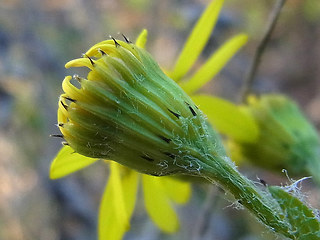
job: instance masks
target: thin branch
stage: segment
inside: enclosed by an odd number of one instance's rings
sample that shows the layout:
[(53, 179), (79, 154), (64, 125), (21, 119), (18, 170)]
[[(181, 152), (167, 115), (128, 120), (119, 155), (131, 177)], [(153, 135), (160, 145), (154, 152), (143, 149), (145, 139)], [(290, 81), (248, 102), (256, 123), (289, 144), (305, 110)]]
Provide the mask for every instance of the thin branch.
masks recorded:
[(208, 214), (212, 212), (213, 205), (214, 203), (214, 199), (217, 195), (218, 187), (214, 185), (210, 186), (209, 187), (209, 188), (205, 201), (202, 206), (200, 210), (200, 212), (194, 228), (193, 233), (192, 239), (194, 240), (198, 240), (201, 239), (201, 236), (206, 224), (207, 224)]
[(240, 95), (242, 103), (243, 102), (245, 102), (247, 97), (250, 93), (252, 91), (252, 87), (254, 80), (259, 64), (260, 64), (262, 55), (270, 39), (280, 14), (282, 8), (286, 1), (287, 0), (277, 0), (275, 4), (271, 13), (269, 21), (262, 39), (259, 45), (258, 46), (251, 64), (245, 78), (245, 81)]

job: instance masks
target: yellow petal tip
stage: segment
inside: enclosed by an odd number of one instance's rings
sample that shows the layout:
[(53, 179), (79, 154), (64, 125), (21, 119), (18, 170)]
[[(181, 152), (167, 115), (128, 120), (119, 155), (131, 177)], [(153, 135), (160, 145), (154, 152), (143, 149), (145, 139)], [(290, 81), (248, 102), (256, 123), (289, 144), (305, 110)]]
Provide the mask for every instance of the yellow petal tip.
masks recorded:
[(148, 32), (147, 29), (143, 29), (136, 40), (136, 45), (142, 48), (144, 48), (147, 41)]
[(79, 59), (75, 59), (70, 61), (65, 64), (65, 68), (78, 67), (87, 67), (91, 69), (92, 68), (92, 64), (89, 58), (77, 58)]

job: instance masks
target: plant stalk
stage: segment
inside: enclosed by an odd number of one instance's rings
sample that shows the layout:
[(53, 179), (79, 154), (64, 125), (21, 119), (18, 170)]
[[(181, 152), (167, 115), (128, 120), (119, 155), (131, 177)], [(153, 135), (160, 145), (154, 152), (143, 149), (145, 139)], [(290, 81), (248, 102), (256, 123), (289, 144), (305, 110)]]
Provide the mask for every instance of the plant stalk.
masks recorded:
[(293, 239), (293, 237), (290, 233), (289, 223), (286, 222), (284, 214), (278, 204), (267, 191), (266, 193), (260, 189), (251, 181), (242, 175), (236, 168), (231, 161), (217, 157), (210, 156), (202, 162), (206, 164), (200, 171), (200, 175), (212, 182), (217, 183), (225, 190), (231, 193), (239, 203), (245, 207), (261, 222), (268, 226), (273, 231)]
[(262, 56), (267, 45), (270, 40), (273, 31), (275, 27), (280, 14), (282, 8), (286, 1), (287, 0), (277, 0), (271, 13), (270, 18), (267, 25), (261, 41), (260, 42), (255, 52), (254, 57), (246, 75), (245, 80), (243, 86), (241, 90), (240, 98), (241, 102), (246, 102), (246, 100), (247, 96), (251, 93), (253, 84)]

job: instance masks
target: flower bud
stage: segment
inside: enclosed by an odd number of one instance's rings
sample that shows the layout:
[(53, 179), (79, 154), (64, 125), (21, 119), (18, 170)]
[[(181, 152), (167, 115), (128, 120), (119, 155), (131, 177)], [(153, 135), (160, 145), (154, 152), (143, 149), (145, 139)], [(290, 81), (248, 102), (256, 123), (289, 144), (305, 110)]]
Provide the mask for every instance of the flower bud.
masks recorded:
[(264, 168), (280, 171), (284, 169), (288, 170), (289, 174), (298, 175), (309, 174), (313, 172), (309, 170), (316, 167), (318, 172), (320, 169), (319, 148), (319, 139), (316, 131), (314, 128), (303, 115), (297, 106), (293, 101), (282, 95), (264, 95), (258, 99), (253, 97), (249, 98), (249, 103), (247, 109), (256, 121), (259, 127), (260, 134), (258, 140), (253, 143), (248, 143), (236, 142), (245, 158)]
[[(95, 158), (110, 159), (143, 173), (160, 176), (174, 174), (180, 174), (200, 176), (219, 185), (233, 194), (235, 198), (245, 206), (262, 222), (285, 236), (289, 236), (287, 222), (282, 221), (283, 217), (281, 210), (267, 195), (262, 193), (254, 184), (239, 173), (231, 160), (226, 156), (219, 137), (207, 123), (204, 115), (196, 106), (190, 98), (176, 83), (163, 73), (157, 64), (146, 51), (131, 43), (119, 41), (112, 39), (94, 45), (82, 58), (67, 62), (66, 67), (80, 67), (84, 66), (90, 69), (86, 79), (74, 75), (74, 80), (69, 76), (65, 78), (62, 84), (64, 92), (60, 97), (58, 113), (58, 125), (66, 143), (78, 153), (88, 157)], [(76, 79), (81, 86), (76, 86)]]
[[(62, 84), (64, 94), (60, 95), (58, 114), (58, 125), (65, 140), (77, 153), (94, 158), (111, 159), (143, 173), (154, 175), (165, 175), (177, 173), (197, 174), (201, 167), (200, 159), (209, 154), (221, 157), (225, 154), (219, 138), (207, 124), (203, 114), (192, 101), (188, 95), (172, 80), (163, 73), (158, 65), (146, 51), (131, 43), (113, 39), (101, 42), (95, 45), (84, 54), (83, 58), (73, 60), (67, 63), (65, 67), (86, 67), (90, 69), (87, 78), (66, 76)], [(76, 81), (80, 84), (79, 88)]]

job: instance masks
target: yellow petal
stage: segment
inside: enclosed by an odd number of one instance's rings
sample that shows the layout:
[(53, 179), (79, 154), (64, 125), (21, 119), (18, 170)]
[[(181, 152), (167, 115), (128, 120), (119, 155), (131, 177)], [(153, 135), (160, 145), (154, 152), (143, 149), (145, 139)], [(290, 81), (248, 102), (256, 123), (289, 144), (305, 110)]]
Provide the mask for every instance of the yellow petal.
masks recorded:
[(243, 34), (239, 34), (234, 37), (228, 41), (218, 49), (215, 53), (211, 55), (208, 61), (187, 81), (180, 84), (181, 87), (189, 94), (191, 94), (200, 88), (212, 79), (226, 64), (247, 41), (248, 39), (247, 35)]
[(256, 123), (250, 114), (244, 111), (238, 106), (228, 101), (215, 97), (207, 95), (196, 95), (192, 97), (193, 100), (201, 109), (207, 116), (210, 123), (221, 133), (225, 134), (229, 137), (239, 141), (246, 142), (254, 142), (258, 137), (258, 127)]
[[(67, 97), (68, 97), (79, 100), (83, 100), (87, 98), (81, 94), (81, 91), (71, 83), (72, 77), (70, 76), (66, 76), (62, 83), (62, 87), (64, 92), (68, 94), (63, 94), (61, 95), (60, 99), (60, 103), (63, 98), (62, 96)], [(64, 110), (63, 110), (65, 115), (68, 115), (68, 111), (66, 109)], [(64, 107), (62, 106), (61, 108), (63, 109)], [(65, 101), (62, 102), (66, 103)]]
[(191, 194), (191, 188), (190, 183), (181, 180), (173, 177), (162, 177), (161, 180), (165, 189), (165, 191), (168, 197), (175, 202), (179, 204), (184, 204), (189, 201)]
[(179, 223), (178, 218), (175, 212), (170, 203), (169, 199), (166, 195), (166, 192), (163, 185), (162, 178), (146, 175), (142, 175), (143, 183), (143, 188), (145, 204), (148, 213), (155, 224), (163, 231), (169, 233), (173, 233), (179, 229)]
[(121, 240), (123, 236), (130, 226), (129, 223), (129, 219), (126, 211), (125, 206), (124, 194), (121, 182), (120, 169), (116, 163), (110, 162), (110, 176), (107, 184), (100, 204), (99, 215), (98, 228), (98, 232), (99, 240)]
[(146, 45), (148, 32), (146, 29), (143, 29), (142, 32), (141, 32), (136, 40), (136, 43), (135, 43), (138, 47), (145, 48), (145, 43)]
[(213, 0), (208, 6), (197, 22), (186, 42), (182, 51), (177, 61), (173, 70), (169, 75), (174, 80), (178, 81), (188, 72), (195, 62), (205, 46), (210, 36), (218, 18), (218, 16), (222, 7), (224, 0)]
[(89, 58), (87, 58), (83, 57), (85, 58), (81, 58), (75, 59), (70, 61), (65, 64), (65, 68), (76, 67), (87, 67), (92, 70), (93, 68), (92, 64)]
[(226, 140), (225, 142), (224, 140), (224, 145), (226, 148), (228, 152), (228, 154), (232, 160), (237, 166), (241, 166), (243, 163), (245, 159), (244, 155), (243, 155), (241, 147), (233, 141), (231, 140)]
[(130, 221), (130, 219), (134, 209), (136, 201), (137, 193), (139, 178), (141, 174), (135, 171), (128, 168), (124, 167), (119, 164), (117, 165), (126, 170), (123, 171), (122, 178), (122, 183), (123, 191), (125, 194), (125, 199), (124, 197), (126, 211), (129, 218)]
[(90, 165), (96, 162), (97, 160), (92, 158), (86, 157), (77, 153), (76, 154), (72, 148), (68, 146), (64, 146), (59, 152), (53, 161), (50, 168), (50, 179), (56, 179), (60, 178), (77, 171)]
[(64, 105), (65, 103), (65, 99), (60, 99), (59, 103), (58, 104), (59, 108), (58, 106), (57, 114), (58, 124), (61, 123), (66, 123), (68, 119), (68, 113), (67, 111), (63, 106), (61, 102), (62, 101)]

